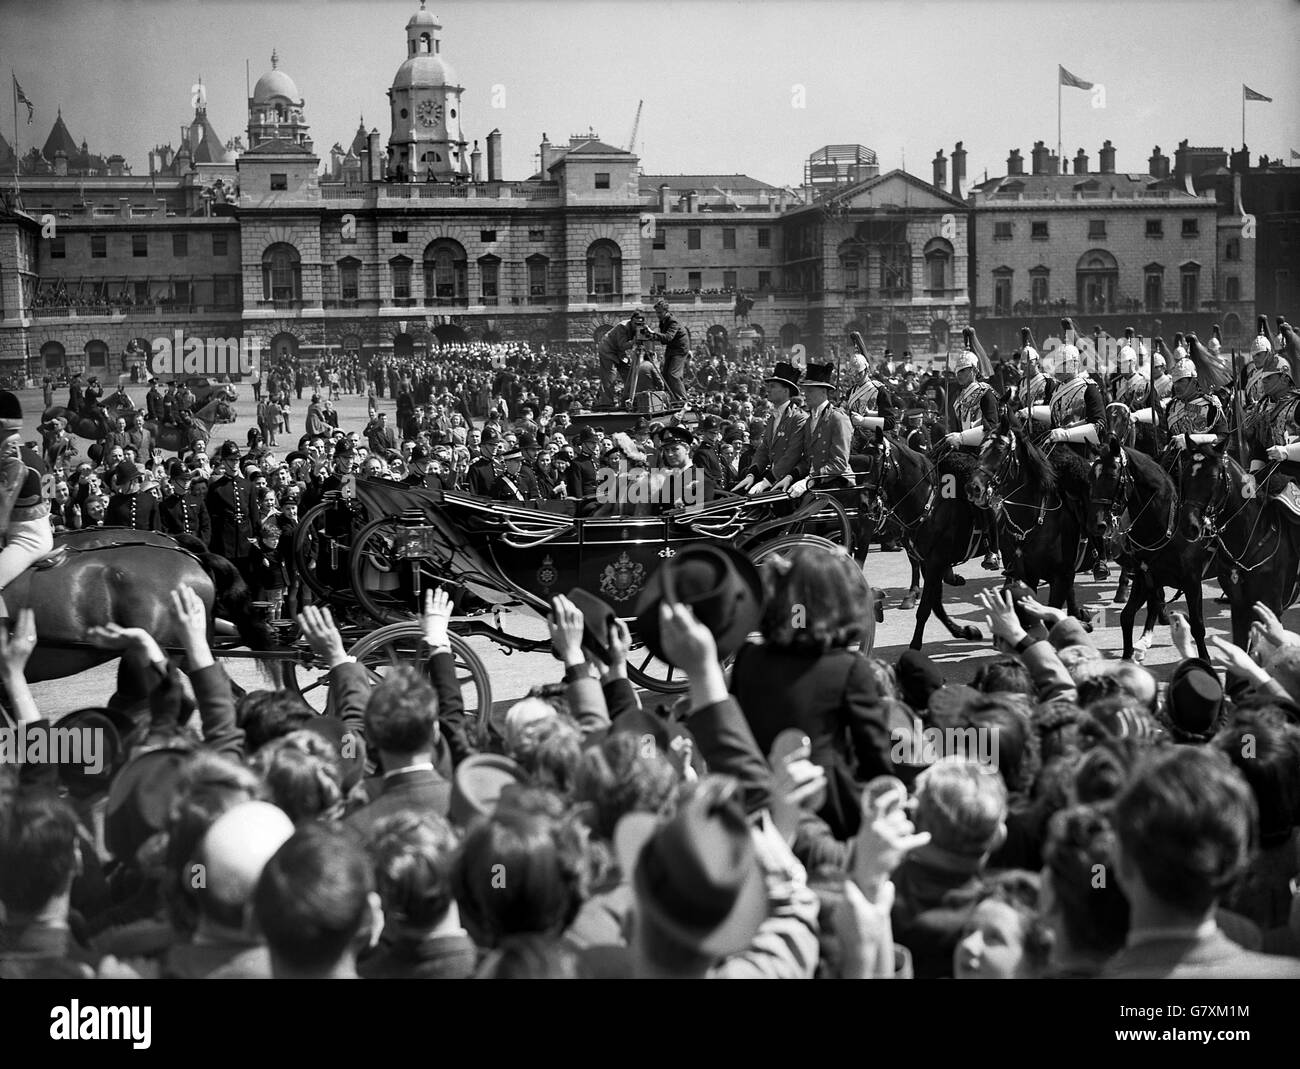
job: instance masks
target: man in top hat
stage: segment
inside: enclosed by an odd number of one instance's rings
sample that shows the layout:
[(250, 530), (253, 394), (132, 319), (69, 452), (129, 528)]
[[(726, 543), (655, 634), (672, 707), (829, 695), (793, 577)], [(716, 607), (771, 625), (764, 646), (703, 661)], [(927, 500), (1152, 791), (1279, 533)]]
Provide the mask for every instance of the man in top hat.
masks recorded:
[(133, 462), (125, 461), (114, 470), (111, 486), (112, 492), (105, 518), (105, 526), (121, 527), (156, 532), (160, 531), (160, 518), (157, 498), (154, 494), (143, 489), (143, 474)]
[(649, 331), (649, 336), (665, 346), (662, 368), (663, 381), (674, 402), (684, 404), (687, 399), (684, 377), (690, 352), (690, 338), (686, 329), (672, 313), (669, 303), (661, 296), (653, 304), (658, 317), (658, 331)]
[(590, 515), (597, 507), (597, 489), (599, 480), (595, 457), (600, 449), (600, 437), (592, 426), (583, 425), (572, 440), (577, 449), (576, 454), (565, 473), (566, 496), (577, 501), (576, 511), (579, 516)]
[(197, 537), (206, 545), (211, 543), (211, 521), (203, 495), (197, 492), (195, 473), (190, 467), (179, 459), (174, 459), (170, 464), (167, 471), (171, 493), (163, 499), (159, 506), (161, 532), (171, 535), (185, 534)]
[(754, 446), (753, 456), (746, 474), (734, 488), (733, 492), (763, 493), (778, 484), (787, 485), (803, 452), (803, 430), (807, 417), (806, 413), (794, 404), (794, 399), (800, 395), (800, 371), (787, 362), (778, 362), (772, 375), (764, 380), (768, 397), (774, 409)]
[(239, 470), (240, 451), (236, 443), (227, 440), (218, 451), (219, 470), (208, 489), (206, 503), (212, 525), (211, 551), (237, 563), (251, 554), (255, 534), (254, 519), (256, 513), (252, 486)]
[(504, 467), (495, 480), (491, 496), (497, 500), (519, 503), (537, 499), (540, 495), (533, 473), (525, 467), (523, 451), (517, 447), (502, 455)]
[(481, 433), (479, 445), (480, 455), (469, 467), (467, 492), (486, 497), (492, 496), (497, 477), (504, 468), (498, 459), (501, 448), (500, 436), (494, 427), (490, 424), (484, 427)]
[(20, 438), (23, 416), (19, 399), (11, 391), (0, 391), (0, 538), (4, 543), (0, 554), (0, 591), (33, 563), (50, 552), (53, 546), (53, 531), (49, 518), (50, 506), (43, 491), (39, 473), (22, 461)]
[(602, 410), (616, 408), (624, 398), (633, 350), (642, 344), (646, 330), (644, 313), (639, 310), (633, 312), (625, 323), (617, 323), (604, 333), (598, 345), (601, 387), (597, 403)]
[(789, 497), (801, 497), (809, 489), (837, 489), (851, 485), (849, 459), (852, 426), (847, 415), (829, 402), (836, 388), (833, 380), (834, 364), (809, 364), (800, 386), (807, 394), (809, 411), (802, 429), (801, 455), (790, 475)]

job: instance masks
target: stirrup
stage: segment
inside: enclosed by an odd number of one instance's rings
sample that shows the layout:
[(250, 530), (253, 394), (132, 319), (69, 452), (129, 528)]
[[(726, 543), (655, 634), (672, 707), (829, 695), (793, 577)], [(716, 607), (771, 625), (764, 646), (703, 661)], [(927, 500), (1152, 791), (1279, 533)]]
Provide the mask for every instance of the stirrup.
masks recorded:
[(1103, 582), (1110, 580), (1111, 575), (1110, 569), (1100, 564), (1094, 566), (1092, 573), (1094, 581)]
[(986, 554), (980, 566), (985, 570), (994, 571), (1000, 571), (1002, 567), (999, 553), (994, 552)]

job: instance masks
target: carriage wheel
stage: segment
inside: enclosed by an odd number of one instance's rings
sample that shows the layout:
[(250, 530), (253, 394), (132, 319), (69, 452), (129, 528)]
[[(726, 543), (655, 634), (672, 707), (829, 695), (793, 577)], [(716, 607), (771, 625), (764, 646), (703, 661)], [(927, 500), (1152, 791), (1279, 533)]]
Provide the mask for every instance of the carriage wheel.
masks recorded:
[(348, 582), (350, 550), (357, 523), (350, 524), (347, 534), (335, 536), (334, 561), (323, 561), (320, 556), (324, 537), (324, 524), (333, 509), (344, 507), (335, 502), (321, 502), (309, 509), (302, 517), (294, 534), (293, 554), (298, 576), (317, 601), (353, 600), (352, 590)]
[(816, 537), (842, 547), (851, 552), (853, 547), (852, 523), (845, 508), (835, 497), (827, 495), (823, 500), (821, 507), (816, 514), (800, 522), (791, 525), (785, 529), (789, 534)]
[(690, 683), (683, 671), (656, 658), (647, 646), (635, 646), (628, 651), (627, 670), (629, 680), (634, 686), (657, 693), (670, 694), (683, 693)]
[[(351, 592), (365, 612), (381, 625), (405, 622), (420, 614), (425, 593), (429, 589), (444, 584), (450, 572), (451, 546), (445, 552), (426, 557), (404, 559), (394, 556), (394, 544), (402, 524), (385, 516), (372, 522), (361, 529), (354, 540), (349, 567)], [(448, 585), (448, 593), (455, 603), (464, 591), (458, 585)]]
[(813, 546), (829, 549), (844, 549), (844, 546), (825, 537), (811, 534), (787, 534), (765, 543), (748, 553), (755, 566), (760, 566), (775, 556), (800, 547)]
[[(409, 621), (378, 629), (358, 640), (348, 653), (366, 668), (371, 684), (378, 683), (394, 669), (403, 666), (420, 667), (428, 655), (419, 622)], [(452, 632), (449, 637), (465, 711), (475, 735), (479, 733), (492, 706), (491, 687), (487, 669), (466, 640)], [(325, 712), (328, 696), (328, 673), (315, 667), (285, 662), (284, 684), (318, 711)]]

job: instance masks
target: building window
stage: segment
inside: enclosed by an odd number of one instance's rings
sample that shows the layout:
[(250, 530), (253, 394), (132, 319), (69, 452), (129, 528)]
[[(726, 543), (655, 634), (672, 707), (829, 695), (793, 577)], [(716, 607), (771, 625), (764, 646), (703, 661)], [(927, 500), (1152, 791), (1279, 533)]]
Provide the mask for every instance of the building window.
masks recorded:
[(186, 257), (188, 254), (188, 235), (183, 233), (178, 233), (172, 235), (173, 253), (174, 257)]
[(409, 240), (408, 231), (404, 230), (398, 231), (391, 231), (391, 241), (395, 244), (406, 244)]
[(596, 295), (611, 295), (621, 292), (621, 251), (612, 241), (600, 240), (589, 247), (587, 257), (588, 293)]
[(771, 288), (771, 271), (758, 271), (758, 287), (760, 291), (765, 291)]
[(737, 272), (733, 270), (723, 271), (723, 290), (735, 290), (737, 281)]
[(1184, 218), (1182, 221), (1182, 237), (1194, 237), (1199, 235), (1199, 220), (1195, 218)]
[(528, 240), (531, 242), (540, 242), (545, 240), (545, 234), (544, 229), (536, 228), (528, 230)]
[(359, 261), (351, 258), (340, 262), (339, 268), (340, 288), (340, 295), (342, 300), (357, 300), (359, 293)]
[[(911, 288), (911, 256), (910, 245), (906, 243), (899, 243), (881, 246), (881, 289), (886, 296), (900, 296), (909, 292)], [(814, 279), (812, 283), (813, 291), (820, 288), (820, 280)]]
[(190, 283), (186, 280), (179, 280), (173, 283), (172, 296), (173, 302), (178, 305), (187, 306), (190, 304)]
[(761, 249), (767, 249), (771, 247), (771, 233), (770, 228), (759, 228), (757, 231), (757, 247)]
[(91, 235), (91, 254), (92, 258), (106, 258), (106, 235)]
[(406, 300), (411, 298), (411, 261), (407, 258), (401, 257), (390, 261), (393, 294), (394, 300)]
[(1076, 267), (1077, 302), (1081, 312), (1089, 314), (1108, 314), (1116, 311), (1119, 272), (1118, 263), (1110, 252), (1098, 249), (1086, 253), (1080, 259)]
[(733, 228), (724, 228), (722, 232), (723, 246), (723, 250), (736, 250), (736, 230)]
[(61, 237), (56, 238), (51, 238), (49, 246), (51, 259), (61, 259), (66, 258), (66, 239)]
[(496, 230), (480, 230), (480, 239), (481, 243), (495, 243), (497, 239), (497, 234)]
[(1241, 257), (1240, 239), (1234, 238), (1228, 240), (1225, 245), (1224, 257), (1225, 261), (1240, 261)]
[(287, 174), (283, 173), (272, 173), (270, 176), (270, 189), (273, 191), (287, 191)]
[(1050, 276), (1048, 271), (1044, 270), (1031, 271), (1031, 303), (1035, 309), (1045, 308), (1049, 301), (1049, 288)]
[(235, 280), (227, 277), (217, 277), (213, 281), (214, 304), (218, 307), (233, 307), (236, 302), (236, 293)]
[(212, 252), (213, 256), (224, 256), (228, 255), (228, 235), (222, 234), (214, 234), (212, 237)]
[(148, 304), (152, 302), (148, 282), (142, 281), (137, 281), (133, 283), (134, 297), (134, 303), (140, 305)]
[(278, 301), (300, 300), (301, 290), (301, 266), (299, 254), (294, 247), (284, 243), (278, 243), (269, 247), (263, 255), (263, 299)]
[(1190, 312), (1197, 310), (1198, 299), (1199, 267), (1184, 267), (1181, 271), (1181, 311)]
[(658, 294), (666, 292), (667, 284), (667, 272), (654, 272), (652, 275), (652, 294)]
[(661, 227), (656, 227), (652, 243), (652, 248), (656, 250), (666, 250), (666, 239), (667, 231)]
[(425, 250), (423, 265), (426, 302), (432, 299), (459, 299), (467, 297), (468, 282), (467, 258), (462, 245), (449, 239), (440, 239)]
[(1146, 220), (1146, 234), (1147, 238), (1163, 238), (1163, 220), (1158, 218)]
[(954, 251), (952, 245), (945, 238), (933, 238), (925, 245), (924, 252), (926, 272), (926, 289), (931, 292), (944, 292), (953, 286), (952, 266)]
[(140, 258), (147, 257), (148, 253), (148, 239), (147, 234), (132, 234), (132, 253), (133, 257)]
[(1158, 269), (1148, 267), (1145, 274), (1144, 289), (1144, 298), (1145, 310), (1150, 313), (1157, 313), (1162, 311), (1163, 299), (1163, 272)]
[(847, 260), (843, 262), (844, 278), (844, 285), (847, 292), (857, 291), (860, 286), (859, 260)]
[(689, 250), (699, 250), (701, 247), (701, 230), (698, 228), (689, 228), (687, 232), (687, 242)]
[(700, 271), (692, 271), (688, 273), (688, 289), (697, 293), (702, 287), (702, 276)]
[(1009, 221), (999, 221), (994, 223), (994, 240), (1011, 240), (1013, 235), (1012, 228), (1013, 224)]
[(530, 259), (528, 265), (529, 293), (531, 297), (543, 297), (547, 294), (546, 279), (547, 263), (545, 259)]
[(610, 189), (610, 172), (595, 172), (595, 189)]
[(1035, 240), (1045, 240), (1049, 238), (1049, 230), (1047, 221), (1033, 221), (1031, 224), (1031, 238)]
[(1010, 270), (1005, 269), (994, 272), (994, 316), (1001, 316), (1009, 315), (1011, 310), (1012, 286), (1012, 274)]
[(494, 300), (498, 298), (499, 292), (498, 288), (499, 278), (499, 261), (493, 260), (480, 261), (481, 291), (483, 298)]
[(1106, 228), (1106, 222), (1104, 219), (1098, 220), (1089, 220), (1088, 231), (1088, 239), (1103, 239), (1107, 237)]
[(1240, 279), (1236, 276), (1228, 276), (1225, 281), (1225, 299), (1228, 301), (1240, 301)]

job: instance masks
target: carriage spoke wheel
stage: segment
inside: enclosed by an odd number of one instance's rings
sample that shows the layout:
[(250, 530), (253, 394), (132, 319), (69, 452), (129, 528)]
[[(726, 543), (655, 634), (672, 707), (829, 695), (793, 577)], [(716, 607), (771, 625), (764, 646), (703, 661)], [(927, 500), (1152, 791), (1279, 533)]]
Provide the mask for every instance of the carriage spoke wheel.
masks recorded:
[[(403, 524), (388, 518), (380, 518), (362, 528), (354, 540), (349, 569), (351, 591), (361, 607), (373, 620), (382, 625), (405, 622), (420, 614), (426, 591), (444, 584), (450, 573), (451, 547), (438, 547), (432, 555), (405, 559), (395, 552)], [(455, 603), (462, 594), (461, 586), (447, 583), (448, 593)]]
[[(424, 641), (420, 624), (414, 620), (380, 628), (359, 639), (348, 652), (365, 668), (371, 684), (377, 684), (397, 669), (404, 667), (422, 669), (430, 653)], [(449, 636), (456, 675), (470, 732), (473, 737), (480, 738), (492, 706), (491, 686), (487, 670), (478, 655), (464, 638), (452, 632)], [(285, 667), (285, 685), (303, 697), (312, 707), (322, 712), (327, 711), (328, 672), (316, 667), (288, 662)]]
[(350, 515), (346, 531), (333, 535), (326, 535), (326, 527), (340, 524), (335, 510), (347, 508), (335, 502), (321, 502), (309, 509), (302, 517), (294, 534), (293, 556), (298, 576), (317, 602), (353, 601), (353, 594), (349, 582), (349, 560), (354, 534), (364, 519), (364, 514)]
[(628, 650), (627, 669), (628, 679), (634, 686), (657, 693), (668, 694), (676, 694), (684, 692), (688, 686), (688, 681), (683, 671), (657, 658), (646, 645), (638, 645)]
[(820, 510), (810, 516), (783, 529), (789, 534), (817, 537), (851, 551), (853, 546), (852, 523), (844, 506), (834, 497), (828, 495), (822, 499)]

